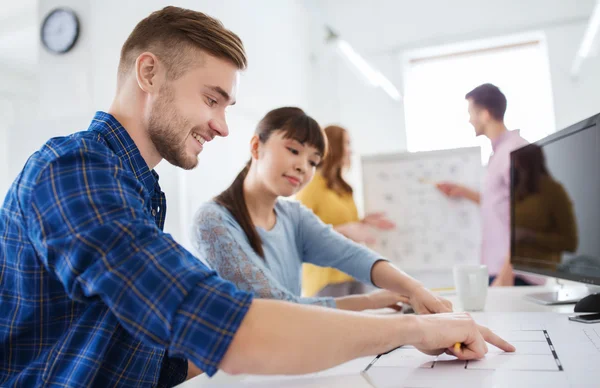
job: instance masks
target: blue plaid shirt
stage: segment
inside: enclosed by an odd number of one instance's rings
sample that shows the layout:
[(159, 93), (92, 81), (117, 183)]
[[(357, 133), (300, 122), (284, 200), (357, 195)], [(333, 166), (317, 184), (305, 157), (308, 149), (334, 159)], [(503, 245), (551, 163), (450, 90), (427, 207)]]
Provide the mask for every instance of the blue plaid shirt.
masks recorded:
[(0, 386), (40, 386), (91, 387), (125, 386), (146, 387), (158, 385), (162, 369), (169, 369), (170, 356), (189, 359), (209, 375), (214, 374), (251, 303), (252, 295), (241, 291), (219, 277), (162, 231), (166, 211), (164, 194), (160, 190), (156, 173), (150, 170), (126, 130), (109, 114), (97, 112), (88, 131), (50, 140), (29, 159), (10, 189), (0, 212)]

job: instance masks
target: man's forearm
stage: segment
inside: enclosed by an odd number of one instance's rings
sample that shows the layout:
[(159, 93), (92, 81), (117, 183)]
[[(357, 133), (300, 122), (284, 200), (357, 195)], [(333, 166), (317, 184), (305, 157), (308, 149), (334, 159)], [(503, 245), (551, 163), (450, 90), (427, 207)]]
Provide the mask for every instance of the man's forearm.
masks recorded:
[(464, 192), (464, 197), (477, 204), (480, 204), (481, 200), (480, 197), (480, 193), (476, 191), (470, 189), (466, 189), (465, 194)]
[(414, 331), (414, 316), (384, 316), (370, 315), (313, 306), (307, 306), (270, 300), (255, 299), (233, 340), (220, 366), (226, 372), (232, 374), (246, 373), (259, 374), (297, 374), (314, 372), (332, 367), (355, 358), (385, 352), (404, 344)]

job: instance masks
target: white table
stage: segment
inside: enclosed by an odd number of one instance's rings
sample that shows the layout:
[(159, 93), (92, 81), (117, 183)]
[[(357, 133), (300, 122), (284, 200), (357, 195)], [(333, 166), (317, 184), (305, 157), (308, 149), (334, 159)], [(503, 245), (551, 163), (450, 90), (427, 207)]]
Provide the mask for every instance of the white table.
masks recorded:
[[(211, 380), (204, 374), (178, 386), (179, 388), (218, 387), (293, 387), (297, 388), (320, 387), (371, 388), (375, 386), (372, 381), (368, 381), (368, 376), (361, 376), (360, 372), (374, 357), (366, 357), (357, 359), (327, 370), (309, 375), (297, 376), (229, 376), (219, 371)], [(489, 288), (485, 309), (485, 313), (518, 312), (538, 312), (573, 313), (574, 304), (566, 305), (546, 306), (529, 301), (523, 297), (530, 293), (552, 291), (555, 286), (540, 286), (536, 287), (513, 287)], [(454, 292), (439, 292), (452, 302), (456, 311), (461, 311), (461, 307)], [(391, 313), (387, 311), (376, 311), (376, 313)]]
[[(555, 287), (545, 286), (537, 286), (533, 287), (507, 287), (489, 288), (486, 303), (485, 312), (546, 312), (569, 313), (573, 313), (574, 304), (548, 306), (532, 302), (524, 297), (528, 294), (553, 291)], [(451, 301), (458, 312), (462, 310), (455, 293), (444, 296)], [(576, 287), (585, 290), (585, 286), (582, 285), (578, 286), (569, 286), (572, 288)]]

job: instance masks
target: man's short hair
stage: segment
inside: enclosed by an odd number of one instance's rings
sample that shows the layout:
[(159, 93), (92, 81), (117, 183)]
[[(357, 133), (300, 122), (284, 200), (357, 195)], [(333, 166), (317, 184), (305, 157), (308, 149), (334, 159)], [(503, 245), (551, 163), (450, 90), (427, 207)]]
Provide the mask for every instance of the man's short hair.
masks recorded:
[(498, 121), (503, 121), (507, 105), (507, 101), (505, 96), (498, 87), (489, 83), (485, 83), (473, 89), (473, 90), (466, 94), (465, 98), (472, 101), (476, 105), (487, 110), (494, 119)]
[(247, 66), (247, 60), (242, 41), (236, 34), (225, 28), (220, 21), (203, 13), (172, 6), (167, 6), (161, 10), (154, 12), (138, 23), (122, 47), (118, 73), (119, 80), (131, 70), (138, 56), (145, 51), (149, 51), (156, 55), (166, 66), (168, 79), (174, 80), (182, 76), (198, 57), (189, 54), (194, 48), (221, 59), (227, 60), (243, 71)]

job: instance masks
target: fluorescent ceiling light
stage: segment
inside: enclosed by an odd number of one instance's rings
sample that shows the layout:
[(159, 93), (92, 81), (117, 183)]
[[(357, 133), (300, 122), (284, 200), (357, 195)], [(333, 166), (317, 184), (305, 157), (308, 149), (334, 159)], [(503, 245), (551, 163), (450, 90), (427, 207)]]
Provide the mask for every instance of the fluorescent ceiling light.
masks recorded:
[(371, 87), (380, 87), (392, 98), (398, 102), (402, 97), (400, 93), (393, 83), (380, 72), (374, 68), (359, 54), (355, 50), (348, 42), (342, 39), (328, 27), (329, 36), (327, 40), (335, 44), (338, 52), (367, 82)]
[(595, 54), (597, 50), (598, 31), (600, 26), (600, 1), (597, 1), (595, 6), (584, 36), (582, 42), (578, 51), (578, 56), (585, 58), (589, 57), (591, 54)]
[(600, 26), (600, 0), (597, 0), (591, 17), (588, 23), (584, 36), (572, 65), (571, 72), (571, 77), (577, 77), (580, 69), (585, 59), (597, 53), (599, 36), (598, 33)]
[(378, 72), (369, 65), (370, 64), (352, 48), (349, 43), (339, 38), (336, 43), (339, 50), (343, 55), (355, 68), (360, 74), (364, 76), (368, 83), (372, 86), (379, 86), (379, 79)]
[(396, 87), (392, 84), (392, 82), (385, 77), (380, 73), (378, 73), (380, 77), (379, 84), (380, 87), (391, 97), (395, 100), (399, 101), (402, 97), (400, 93)]

